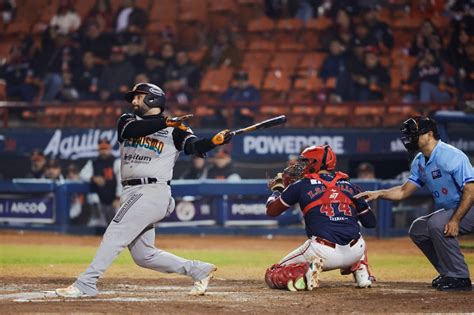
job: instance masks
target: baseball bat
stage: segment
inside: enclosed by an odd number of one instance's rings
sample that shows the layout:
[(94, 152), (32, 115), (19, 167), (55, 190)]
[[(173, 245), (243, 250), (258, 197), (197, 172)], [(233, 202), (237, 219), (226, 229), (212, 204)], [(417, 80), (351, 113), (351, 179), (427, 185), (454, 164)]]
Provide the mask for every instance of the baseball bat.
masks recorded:
[[(261, 129), (265, 129), (282, 124), (286, 123), (286, 116), (284, 115), (279, 115), (281, 116), (274, 117), (263, 121), (244, 128), (243, 128), (230, 132), (234, 135), (236, 135)], [(224, 136), (219, 134), (215, 136), (216, 145), (217, 143), (222, 144), (224, 140)]]

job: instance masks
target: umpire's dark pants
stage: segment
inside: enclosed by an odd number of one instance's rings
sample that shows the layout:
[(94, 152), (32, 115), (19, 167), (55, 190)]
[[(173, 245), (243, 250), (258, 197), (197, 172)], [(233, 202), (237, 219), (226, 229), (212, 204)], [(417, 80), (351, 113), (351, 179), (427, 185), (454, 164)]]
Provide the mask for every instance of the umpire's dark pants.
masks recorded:
[[(460, 249), (458, 239), (453, 237), (446, 237), (444, 234), (444, 228), (453, 214), (454, 210), (448, 210), (440, 209), (428, 215), (418, 218), (414, 220), (409, 230), (409, 234), (414, 243), (418, 246), (436, 269), (440, 275), (449, 277), (464, 278), (469, 278), (469, 269), (464, 260), (464, 257)], [(474, 232), (474, 206), (470, 210), (460, 222), (459, 235), (464, 235)]]

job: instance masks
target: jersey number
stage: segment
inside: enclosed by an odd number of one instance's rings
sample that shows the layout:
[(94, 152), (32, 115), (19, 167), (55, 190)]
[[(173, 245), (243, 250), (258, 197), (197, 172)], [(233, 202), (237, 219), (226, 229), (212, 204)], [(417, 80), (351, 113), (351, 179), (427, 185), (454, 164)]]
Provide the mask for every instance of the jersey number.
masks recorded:
[[(333, 217), (335, 214), (332, 204), (322, 204), (320, 208), (320, 212), (326, 214), (326, 216), (331, 217)], [(352, 214), (351, 210), (348, 204), (346, 203), (339, 203), (338, 206), (338, 211), (342, 213), (344, 213), (345, 216), (351, 216)]]

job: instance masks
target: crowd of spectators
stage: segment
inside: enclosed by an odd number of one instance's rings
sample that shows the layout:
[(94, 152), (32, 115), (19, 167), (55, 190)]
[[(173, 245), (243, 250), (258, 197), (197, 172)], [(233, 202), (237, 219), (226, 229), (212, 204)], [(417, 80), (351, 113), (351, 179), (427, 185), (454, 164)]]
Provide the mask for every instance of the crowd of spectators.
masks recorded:
[[(222, 27), (208, 34), (207, 49), (199, 64), (193, 64), (178, 37), (163, 33), (158, 45), (147, 41), (146, 28), (149, 21), (148, 13), (132, 0), (123, 0), (121, 7), (113, 11), (109, 0), (98, 0), (88, 14), (82, 17), (77, 13), (71, 0), (61, 0), (57, 11), (42, 34), (40, 46), (27, 33), (11, 50), (9, 57), (1, 67), (0, 76), (5, 79), (7, 99), (25, 101), (120, 101), (124, 92), (137, 82), (150, 81), (165, 88), (169, 101), (187, 105), (196, 97), (203, 74), (210, 69), (226, 67), (234, 69), (236, 74), (228, 91), (216, 98), (222, 102), (259, 102), (261, 97), (257, 88), (249, 85), (248, 74), (241, 72), (244, 48), (236, 44), (236, 37), (245, 35), (244, 29), (236, 33)], [(393, 76), (385, 61), (396, 50), (404, 49), (403, 54), (417, 59), (402, 82), (405, 87), (402, 97), (405, 102), (445, 102), (465, 95), (473, 88), (474, 30), (473, 3), (465, 0), (447, 1), (417, 1), (401, 9), (427, 17), (416, 34), (412, 34), (412, 44), (406, 47), (396, 47), (393, 27), (380, 18), (380, 8), (392, 4), (386, 1), (337, 1), (317, 0), (283, 1), (264, 1), (264, 14), (275, 20), (292, 17), (306, 21), (325, 15), (333, 21), (332, 25), (315, 39), (320, 43), (318, 50), (327, 54), (317, 75), (327, 86), (327, 99), (333, 102), (348, 101), (375, 101), (387, 99)], [(4, 23), (11, 23), (15, 18), (15, 1), (3, 0), (0, 6)], [(249, 106), (234, 113), (239, 124), (250, 123), (257, 107)], [(448, 29), (439, 30), (429, 18), (437, 15), (448, 17), (450, 21)]]

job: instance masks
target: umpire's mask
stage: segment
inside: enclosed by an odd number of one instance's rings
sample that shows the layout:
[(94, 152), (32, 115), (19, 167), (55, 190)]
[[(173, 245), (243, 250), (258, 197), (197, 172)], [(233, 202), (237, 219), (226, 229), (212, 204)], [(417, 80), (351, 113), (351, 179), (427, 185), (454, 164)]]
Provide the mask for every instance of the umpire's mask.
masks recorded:
[(419, 136), (432, 131), (435, 139), (439, 140), (439, 135), (436, 122), (432, 119), (427, 117), (423, 117), (417, 116), (417, 117), (406, 119), (408, 120), (404, 121), (400, 129), (403, 135), (401, 138), (402, 141), (407, 150), (411, 152), (419, 150), (418, 142)]

